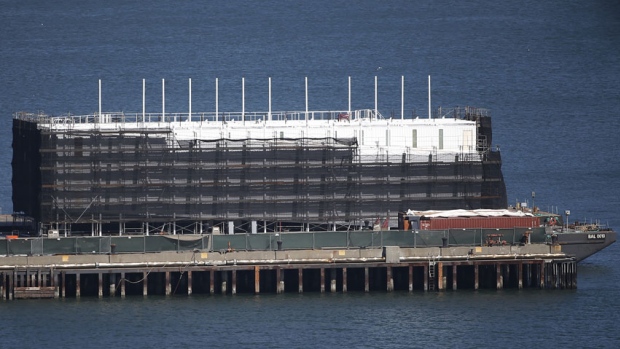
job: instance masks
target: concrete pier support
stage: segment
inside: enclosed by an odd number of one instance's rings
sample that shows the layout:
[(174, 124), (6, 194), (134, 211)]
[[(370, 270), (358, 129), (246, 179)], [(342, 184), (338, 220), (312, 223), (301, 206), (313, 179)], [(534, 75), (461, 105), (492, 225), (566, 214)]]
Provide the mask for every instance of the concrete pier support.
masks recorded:
[(457, 290), (457, 266), (456, 264), (452, 266), (452, 290)]
[(116, 292), (116, 274), (112, 272), (112, 273), (109, 274), (109, 292), (111, 297), (115, 296)]
[(284, 282), (282, 276), (283, 273), (281, 269), (280, 268), (276, 268), (276, 293), (279, 294), (283, 293), (284, 291)]
[(518, 267), (518, 289), (522, 289), (523, 287), (523, 263), (521, 262), (519, 262)]
[(394, 282), (392, 274), (392, 268), (391, 266), (387, 266), (386, 269), (387, 279), (387, 283), (386, 288), (387, 292), (391, 292), (394, 291)]
[(81, 275), (82, 274), (78, 273), (76, 275), (76, 298), (80, 298), (81, 294)]
[(423, 266), (424, 282), (424, 287), (423, 287), (425, 292), (429, 290), (429, 266), (430, 265), (426, 264)]
[(13, 299), (14, 289), (14, 273), (12, 272), (8, 274), (8, 286), (7, 284), (8, 292), (8, 299), (11, 300)]
[(303, 293), (303, 270), (304, 269), (300, 268), (298, 270), (298, 293)]
[(126, 295), (126, 276), (125, 272), (121, 272), (120, 277), (121, 277), (120, 284), (120, 295), (121, 297), (125, 297)]
[(325, 292), (325, 270), (324, 268), (320, 268), (320, 292), (323, 293)]
[(476, 263), (474, 263), (474, 289), (477, 290), (479, 289), (479, 265)]
[(435, 267), (436, 269), (437, 276), (437, 280), (438, 286), (437, 284), (437, 289), (441, 291), (445, 290), (445, 283), (443, 269), (443, 263), (441, 262), (437, 262)]
[(228, 272), (226, 271), (222, 271), (221, 274), (221, 294), (224, 295), (227, 293), (228, 279)]
[(145, 270), (145, 272), (143, 272), (142, 286), (143, 286), (143, 295), (144, 297), (148, 296), (148, 274)]
[(342, 291), (343, 293), (347, 293), (347, 268), (345, 267), (346, 268), (342, 268)]
[(53, 275), (53, 285), (55, 289), (54, 294), (54, 298), (60, 298), (59, 276), (59, 274), (52, 269), (51, 272)]
[(61, 273), (61, 297), (64, 298), (66, 297), (66, 273), (67, 272), (63, 271)]
[(237, 272), (234, 268), (231, 272), (232, 276), (231, 285), (231, 294), (236, 294), (237, 290)]
[(545, 287), (545, 262), (543, 261), (542, 260), (539, 264), (539, 271), (540, 269), (539, 278), (539, 284), (541, 289), (544, 289)]
[(502, 279), (503, 281), (502, 270), (502, 265), (498, 263), (497, 265), (496, 263), (496, 289), (501, 290), (499, 289), (503, 289), (503, 284)]
[(364, 290), (365, 292), (369, 292), (370, 291), (369, 282), (369, 269), (370, 268), (366, 267), (364, 269), (364, 277), (365, 275), (364, 284)]
[(408, 290), (409, 292), (413, 292), (413, 285), (414, 287), (413, 280), (413, 265), (410, 264), (408, 267)]
[(165, 294), (166, 296), (170, 296), (172, 293), (172, 288), (170, 276), (170, 272), (166, 270), (165, 275)]
[(98, 297), (101, 298), (103, 297), (103, 273), (99, 272), (101, 273), (98, 273)]
[(254, 269), (254, 292), (255, 294), (259, 294), (260, 292), (260, 268), (257, 266), (255, 266)]
[(210, 282), (209, 287), (209, 292), (211, 295), (215, 294), (215, 272), (212, 268), (209, 272), (209, 278)]
[(187, 293), (188, 295), (192, 295), (193, 290), (192, 285), (192, 271), (190, 270), (191, 271), (187, 271)]
[(336, 269), (334, 268), (330, 268), (330, 292), (335, 293), (337, 289), (336, 276)]

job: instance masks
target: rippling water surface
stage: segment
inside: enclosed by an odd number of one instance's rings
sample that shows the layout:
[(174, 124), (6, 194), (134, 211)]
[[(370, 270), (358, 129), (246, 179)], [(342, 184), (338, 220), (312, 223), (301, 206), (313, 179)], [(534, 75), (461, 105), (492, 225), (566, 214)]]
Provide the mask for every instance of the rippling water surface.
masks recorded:
[[(280, 1), (76, 1), (0, 1), (0, 130), (0, 205), (3, 213), (11, 212), (11, 116), (13, 112), (90, 113), (97, 110), (97, 79), (103, 79), (103, 110), (141, 112), (143, 78), (147, 79), (147, 111), (161, 111), (161, 79), (166, 78), (166, 111), (187, 112), (187, 78), (192, 78), (192, 111), (214, 111), (214, 78), (220, 80), (220, 111), (241, 111), (241, 77), (246, 78), (246, 110), (267, 110), (267, 77), (273, 77), (273, 110), (304, 110), (304, 76), (309, 78), (310, 109), (346, 109), (348, 75), (353, 79), (352, 108), (374, 108), (374, 76), (379, 77), (379, 110), (387, 116), (400, 113), (400, 76), (406, 76), (406, 112), (427, 115), (426, 76), (433, 75), (433, 106), (471, 105), (490, 108), (494, 116), (494, 144), (501, 146), (510, 203), (531, 200), (531, 191), (536, 191), (536, 204), (544, 209), (570, 209), (575, 219), (598, 219), (620, 229), (620, 116), (620, 6), (614, 1), (529, 1), (508, 3), (488, 1)], [(464, 291), (423, 294), (298, 294), (222, 297), (199, 296), (185, 297), (21, 301), (0, 303), (0, 348), (43, 347), (235, 347), (357, 347), (380, 348), (405, 347), (617, 347), (620, 306), (619, 244), (615, 245), (580, 264), (577, 291)]]

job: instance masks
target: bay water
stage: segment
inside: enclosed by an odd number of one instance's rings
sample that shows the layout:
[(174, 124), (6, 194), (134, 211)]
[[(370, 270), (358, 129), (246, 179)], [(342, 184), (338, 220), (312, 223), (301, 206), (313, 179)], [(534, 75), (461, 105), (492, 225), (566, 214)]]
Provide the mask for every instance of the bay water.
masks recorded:
[[(268, 77), (272, 77), (273, 110), (305, 110), (304, 80), (307, 76), (310, 110), (348, 109), (348, 76), (352, 82), (352, 108), (374, 108), (374, 77), (378, 82), (378, 110), (385, 116), (401, 117), (401, 76), (405, 77), (405, 116), (428, 114), (427, 76), (432, 75), (432, 107), (471, 106), (490, 108), (493, 116), (493, 144), (501, 148), (510, 204), (524, 201), (546, 210), (571, 211), (571, 220), (599, 220), (618, 230), (620, 225), (620, 3), (611, 1), (424, 1), (319, 0), (313, 1), (154, 1), (0, 0), (0, 206), (3, 213), (12, 213), (11, 168), (11, 115), (17, 111), (83, 114), (98, 111), (98, 79), (102, 80), (103, 111), (142, 112), (142, 79), (146, 79), (146, 112), (161, 112), (161, 78), (166, 80), (166, 112), (188, 112), (188, 79), (192, 78), (192, 111), (215, 111), (215, 78), (219, 80), (219, 111), (241, 111), (243, 77), (247, 111), (268, 110)], [(616, 348), (620, 342), (620, 294), (619, 247), (618, 243), (579, 264), (577, 291), (463, 291), (436, 293), (313, 294), (146, 297), (19, 301), (0, 303), (0, 348), (62, 347), (67, 348), (155, 347), (290, 348), (340, 347), (381, 348), (412, 347), (515, 347)]]

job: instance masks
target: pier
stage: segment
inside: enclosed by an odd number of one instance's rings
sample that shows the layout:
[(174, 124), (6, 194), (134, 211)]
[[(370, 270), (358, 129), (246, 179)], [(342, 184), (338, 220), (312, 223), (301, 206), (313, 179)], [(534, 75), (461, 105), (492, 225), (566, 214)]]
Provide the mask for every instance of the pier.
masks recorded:
[(2, 299), (43, 298), (116, 297), (158, 295), (173, 296), (197, 294), (223, 295), (276, 293), (333, 292), (433, 292), (487, 289), (573, 289), (577, 287), (577, 265), (574, 259), (566, 256), (558, 245), (532, 244), (523, 246), (425, 247), (412, 248), (395, 246), (367, 249), (280, 250), (268, 251), (237, 251), (231, 250), (209, 251), (197, 249), (190, 251), (170, 251), (147, 253), (39, 255), (13, 255), (0, 259), (0, 292)]

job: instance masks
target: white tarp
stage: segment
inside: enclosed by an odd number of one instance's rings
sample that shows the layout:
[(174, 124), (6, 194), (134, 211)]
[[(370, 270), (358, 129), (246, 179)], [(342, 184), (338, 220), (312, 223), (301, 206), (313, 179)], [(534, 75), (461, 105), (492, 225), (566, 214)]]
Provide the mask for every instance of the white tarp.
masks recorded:
[(504, 216), (509, 217), (533, 217), (533, 214), (524, 212), (523, 211), (503, 209), (481, 209), (471, 210), (458, 209), (454, 210), (435, 211), (437, 210), (420, 211), (408, 210), (407, 215), (431, 218), (441, 218), (464, 217), (500, 217)]

